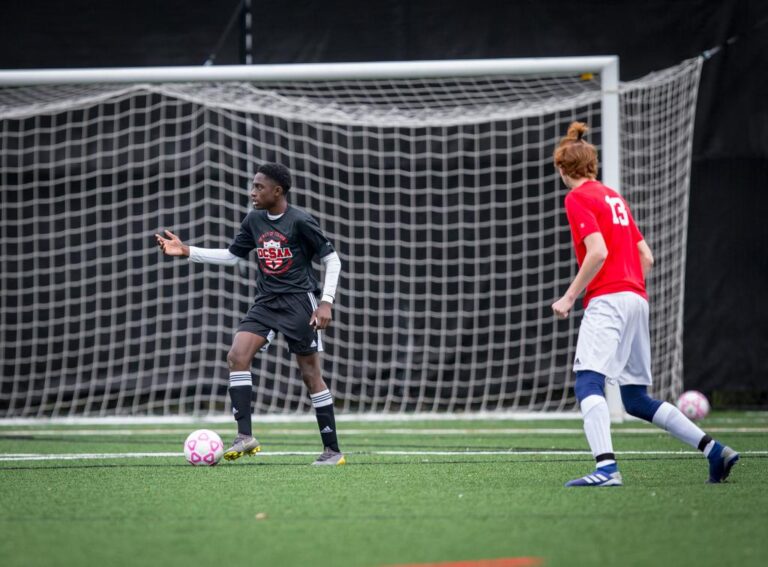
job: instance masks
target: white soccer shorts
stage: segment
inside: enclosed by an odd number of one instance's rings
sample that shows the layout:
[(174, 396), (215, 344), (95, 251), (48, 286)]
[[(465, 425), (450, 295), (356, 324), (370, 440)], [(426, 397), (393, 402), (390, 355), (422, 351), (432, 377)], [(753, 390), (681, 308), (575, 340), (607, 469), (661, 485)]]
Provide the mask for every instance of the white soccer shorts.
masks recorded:
[(648, 303), (644, 298), (633, 292), (622, 292), (598, 296), (590, 300), (580, 325), (573, 371), (590, 370), (603, 374), (608, 378), (618, 381), (619, 385), (650, 385), (652, 381), (649, 328), (649, 310)]

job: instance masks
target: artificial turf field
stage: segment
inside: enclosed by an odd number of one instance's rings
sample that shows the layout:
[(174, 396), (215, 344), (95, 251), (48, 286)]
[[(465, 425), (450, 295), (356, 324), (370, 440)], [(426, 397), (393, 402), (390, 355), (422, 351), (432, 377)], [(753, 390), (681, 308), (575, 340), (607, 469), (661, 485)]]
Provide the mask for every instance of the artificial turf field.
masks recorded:
[(716, 413), (702, 424), (715, 437), (741, 451), (742, 458), (726, 484), (706, 485), (707, 465), (704, 457), (649, 425), (635, 421), (614, 426), (614, 442), (625, 483), (624, 487), (565, 489), (563, 482), (593, 470), (579, 420), (531, 421), (339, 422), (338, 430), (349, 464), (341, 467), (309, 467), (320, 450), (316, 424), (308, 422), (255, 424), (263, 453), (214, 467), (192, 467), (183, 460), (182, 443), (188, 432), (200, 427), (214, 429), (228, 443), (235, 429), (229, 424), (111, 426), (44, 424), (28, 426), (0, 424), (0, 563), (5, 567), (25, 565), (136, 565), (381, 566), (448, 563), (503, 566), (649, 565), (733, 566), (766, 565), (768, 552), (768, 413)]

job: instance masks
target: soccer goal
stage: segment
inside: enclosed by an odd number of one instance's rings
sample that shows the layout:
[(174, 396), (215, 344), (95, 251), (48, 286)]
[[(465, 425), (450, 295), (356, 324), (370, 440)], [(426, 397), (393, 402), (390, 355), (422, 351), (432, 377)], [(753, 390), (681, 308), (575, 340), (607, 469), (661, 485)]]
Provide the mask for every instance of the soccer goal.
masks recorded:
[[(619, 83), (617, 57), (383, 63), (0, 72), (0, 153), (2, 282), (0, 333), (3, 351), (0, 417), (148, 415), (213, 415), (228, 411), (226, 354), (234, 328), (252, 300), (256, 263), (244, 263), (237, 269), (193, 264), (160, 256), (152, 234), (167, 227), (194, 246), (227, 247), (250, 205), (247, 193), (255, 165), (265, 160), (285, 163), (295, 176), (289, 200), (311, 212), (334, 242), (344, 265), (324, 358), (324, 371), (340, 410), (349, 413), (447, 413), (574, 410), (571, 368), (580, 313), (558, 322), (548, 307), (568, 285), (576, 270), (563, 204), (565, 191), (552, 164), (552, 150), (572, 120), (586, 121), (600, 153), (602, 180), (625, 195), (658, 260), (649, 282), (656, 397), (672, 400), (682, 388), (682, 316), (692, 131), (701, 60), (695, 59), (629, 83)], [(281, 340), (254, 361), (255, 406), (258, 413), (302, 413), (311, 407), (292, 360)]]

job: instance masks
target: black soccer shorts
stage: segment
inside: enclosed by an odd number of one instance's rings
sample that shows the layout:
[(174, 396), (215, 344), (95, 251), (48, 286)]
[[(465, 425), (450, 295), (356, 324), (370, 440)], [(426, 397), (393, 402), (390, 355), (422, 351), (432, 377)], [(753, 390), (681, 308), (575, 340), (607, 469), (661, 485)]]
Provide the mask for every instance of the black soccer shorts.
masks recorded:
[(291, 353), (302, 355), (323, 351), (321, 331), (316, 331), (309, 323), (312, 312), (317, 308), (318, 301), (314, 294), (306, 292), (302, 293), (274, 295), (258, 297), (238, 326), (237, 331), (249, 332), (266, 338), (268, 342), (262, 350), (266, 349), (279, 331), (286, 339)]

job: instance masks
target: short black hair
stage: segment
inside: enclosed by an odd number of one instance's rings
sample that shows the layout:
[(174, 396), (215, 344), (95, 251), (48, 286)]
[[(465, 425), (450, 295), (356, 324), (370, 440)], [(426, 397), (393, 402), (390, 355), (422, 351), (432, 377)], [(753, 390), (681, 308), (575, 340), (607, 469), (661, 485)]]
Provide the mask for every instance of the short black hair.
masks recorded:
[(290, 172), (287, 167), (277, 163), (265, 163), (258, 166), (255, 173), (260, 173), (272, 179), (275, 183), (283, 188), (284, 193), (286, 193), (290, 190), (292, 182)]

